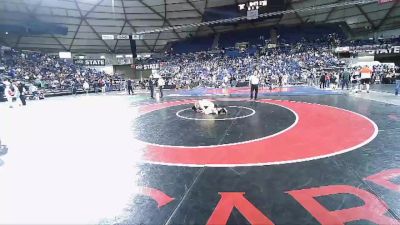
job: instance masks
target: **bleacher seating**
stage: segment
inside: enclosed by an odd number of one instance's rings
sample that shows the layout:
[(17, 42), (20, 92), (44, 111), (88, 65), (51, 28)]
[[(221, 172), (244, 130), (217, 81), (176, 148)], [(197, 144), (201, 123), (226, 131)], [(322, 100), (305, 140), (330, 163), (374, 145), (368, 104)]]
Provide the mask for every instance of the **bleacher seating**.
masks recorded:
[(266, 40), (270, 38), (270, 32), (269, 28), (261, 27), (263, 28), (248, 29), (244, 30), (234, 31), (223, 33), (221, 34), (220, 39), (219, 46), (222, 48), (234, 47), (236, 43), (245, 42), (249, 42), (250, 45), (264, 45)]
[(212, 46), (214, 38), (214, 36), (207, 36), (205, 37), (197, 37), (186, 39), (188, 40), (180, 41), (176, 42), (172, 44), (173, 53), (181, 54), (184, 53), (197, 52), (210, 50)]

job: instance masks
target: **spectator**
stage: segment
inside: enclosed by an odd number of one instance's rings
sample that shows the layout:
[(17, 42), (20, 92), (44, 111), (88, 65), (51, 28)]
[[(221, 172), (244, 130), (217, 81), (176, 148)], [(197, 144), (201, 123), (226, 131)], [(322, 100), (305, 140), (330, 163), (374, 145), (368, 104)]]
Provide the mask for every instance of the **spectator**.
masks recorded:
[(325, 78), (326, 78), (324, 73), (322, 73), (320, 77), (320, 87), (321, 89), (325, 89), (326, 85), (326, 81)]
[(330, 73), (326, 73), (325, 76), (325, 86), (326, 88), (330, 88), (331, 78), (331, 74)]
[(346, 87), (346, 89), (349, 90), (349, 83), (351, 75), (349, 71), (347, 70), (349, 69), (345, 69), (345, 70), (342, 75), (342, 89), (343, 91), (345, 85)]
[(131, 95), (131, 93), (134, 94), (132, 85), (132, 81), (130, 78), (127, 82), (128, 94)]
[(395, 95), (397, 96), (400, 90), (400, 74), (397, 74), (395, 77), (396, 86), (395, 87)]
[(102, 93), (105, 94), (106, 90), (106, 83), (104, 79), (105, 78), (103, 78), (98, 81), (100, 82), (99, 85), (101, 88)]
[(158, 84), (160, 92), (160, 98), (163, 98), (163, 89), (165, 85), (165, 81), (161, 76), (158, 80)]
[(369, 93), (369, 89), (371, 80), (372, 74), (373, 71), (367, 66), (364, 66), (360, 71), (361, 79), (361, 81), (360, 79), (362, 85), (364, 85), (367, 92), (368, 93)]
[(9, 107), (9, 108), (13, 108), (14, 106), (14, 102), (16, 102), (19, 97), (18, 92), (18, 88), (11, 82), (8, 81), (4, 84), (6, 85), (5, 92), (5, 96), (6, 96)]
[(89, 92), (89, 87), (90, 89), (89, 83), (85, 80), (83, 84), (83, 88), (87, 95)]
[(148, 82), (150, 91), (151, 98), (154, 99), (154, 85), (155, 85), (153, 80), (151, 76)]
[(26, 104), (26, 87), (23, 82), (18, 81), (17, 84), (17, 86), (19, 94), (19, 98), (22, 105), (25, 106)]

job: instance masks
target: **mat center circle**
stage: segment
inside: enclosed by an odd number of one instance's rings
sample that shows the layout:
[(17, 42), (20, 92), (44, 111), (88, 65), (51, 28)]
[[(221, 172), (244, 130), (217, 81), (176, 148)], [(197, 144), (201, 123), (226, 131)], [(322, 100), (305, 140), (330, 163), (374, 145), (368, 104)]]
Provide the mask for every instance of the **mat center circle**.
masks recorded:
[[(217, 115), (211, 115), (213, 114), (208, 115), (194, 111), (190, 108), (183, 109), (176, 112), (176, 116), (183, 119), (192, 120), (204, 121), (211, 120), (221, 121), (226, 120), (232, 120), (243, 119), (254, 115), (256, 112), (255, 110), (247, 107), (241, 106), (228, 106), (224, 108), (226, 108), (228, 112), (227, 114)], [(242, 110), (246, 112), (244, 112), (240, 111)]]
[(147, 113), (136, 118), (133, 128), (135, 139), (148, 143), (163, 146), (191, 146), (195, 147), (225, 145), (230, 145), (258, 140), (277, 135), (293, 127), (297, 120), (296, 114), (291, 110), (285, 107), (275, 104), (245, 101), (216, 101), (215, 104), (223, 106), (228, 109), (228, 115), (206, 115), (194, 112), (191, 108), (192, 104), (183, 104), (164, 108)]

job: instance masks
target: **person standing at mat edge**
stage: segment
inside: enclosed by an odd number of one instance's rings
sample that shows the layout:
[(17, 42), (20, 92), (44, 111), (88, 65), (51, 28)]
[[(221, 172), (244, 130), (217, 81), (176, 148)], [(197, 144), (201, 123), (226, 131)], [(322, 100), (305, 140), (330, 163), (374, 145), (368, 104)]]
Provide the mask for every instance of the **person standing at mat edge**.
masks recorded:
[(320, 78), (320, 89), (325, 89), (326, 85), (326, 78), (324, 73), (321, 73)]
[(163, 89), (165, 85), (165, 81), (161, 76), (158, 80), (158, 84), (160, 93), (160, 98), (163, 98)]
[(25, 84), (19, 81), (17, 83), (17, 87), (20, 94), (20, 100), (23, 106), (26, 106), (26, 88)]
[(349, 69), (345, 69), (343, 73), (342, 74), (341, 88), (343, 91), (344, 87), (345, 85), (348, 91), (349, 89), (349, 84), (351, 75), (349, 71), (347, 70)]
[(131, 93), (134, 94), (132, 84), (132, 80), (130, 79), (129, 78), (127, 82), (128, 94), (131, 95)]
[(257, 75), (257, 71), (255, 71), (253, 75), (251, 75), (249, 79), (249, 83), (251, 88), (251, 92), (250, 99), (253, 99), (253, 92), (255, 92), (254, 98), (256, 101), (258, 93), (259, 77)]
[(154, 99), (154, 79), (153, 81), (152, 76), (150, 76), (148, 84), (149, 86), (151, 98)]
[(372, 74), (373, 71), (366, 65), (359, 71), (361, 76), (361, 81), (360, 79), (361, 85), (363, 85), (364, 86), (368, 94), (369, 92), (370, 85)]
[(400, 73), (396, 73), (395, 80), (395, 86), (396, 84), (395, 89), (395, 94), (397, 97), (400, 90)]

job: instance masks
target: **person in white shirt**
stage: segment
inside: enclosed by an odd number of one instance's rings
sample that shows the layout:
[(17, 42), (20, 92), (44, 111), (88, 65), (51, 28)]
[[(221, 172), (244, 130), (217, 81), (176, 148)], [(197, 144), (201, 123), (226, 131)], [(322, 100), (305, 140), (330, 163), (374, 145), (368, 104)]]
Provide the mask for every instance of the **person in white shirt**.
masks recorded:
[(103, 77), (100, 82), (102, 93), (105, 94), (106, 92), (106, 81)]
[(160, 92), (160, 98), (163, 98), (163, 88), (165, 85), (165, 81), (161, 76), (158, 80), (158, 84)]
[(254, 98), (255, 100), (257, 99), (258, 91), (258, 87), (260, 80), (258, 76), (257, 75), (257, 71), (255, 71), (253, 75), (251, 75), (249, 79), (249, 83), (251, 88), (251, 92), (250, 99), (253, 99), (253, 93), (255, 92)]
[(193, 111), (201, 113), (208, 115), (211, 114), (227, 114), (227, 109), (222, 107), (219, 107), (212, 102), (204, 99), (205, 100), (200, 100), (196, 102), (192, 108)]
[(229, 86), (228, 83), (229, 85), (229, 77), (226, 75), (223, 79), (223, 87), (225, 87), (225, 88)]
[(89, 83), (85, 80), (83, 84), (83, 88), (86, 93), (87, 95), (89, 91)]
[(11, 82), (6, 81), (5, 84), (6, 85), (5, 92), (5, 96), (7, 99), (8, 104), (9, 108), (13, 108), (15, 102), (19, 99), (19, 95), (18, 88)]

